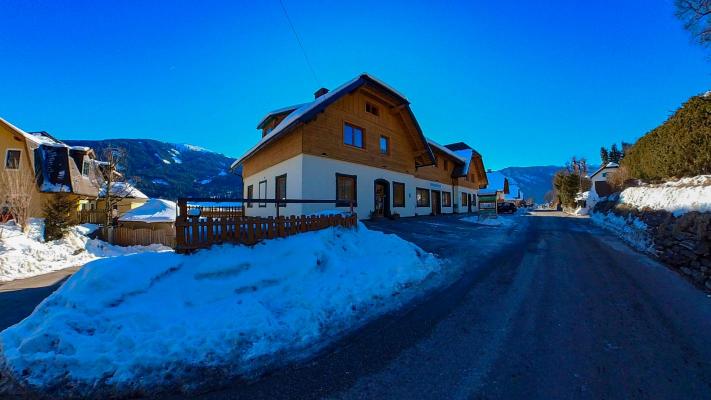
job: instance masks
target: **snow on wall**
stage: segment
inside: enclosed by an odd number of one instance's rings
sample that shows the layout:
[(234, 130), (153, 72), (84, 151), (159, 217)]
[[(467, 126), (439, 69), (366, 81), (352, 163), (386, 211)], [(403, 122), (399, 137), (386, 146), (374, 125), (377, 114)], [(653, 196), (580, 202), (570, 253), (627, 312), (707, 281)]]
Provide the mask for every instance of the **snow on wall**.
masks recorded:
[(148, 253), (91, 262), (73, 276), (22, 322), (0, 333), (1, 360), (14, 376), (37, 388), (59, 387), (80, 398), (107, 385), (112, 394), (139, 388), (145, 393), (165, 385), (188, 385), (202, 383), (201, 368), (217, 368), (225, 374), (242, 375), (269, 364), (305, 357), (333, 338), (377, 315), (397, 307), (435, 281), (442, 266), (436, 258), (397, 236), (369, 230), (360, 223), (358, 229), (333, 228), (266, 242), (252, 248), (236, 246), (214, 247), (189, 256), (172, 253)]
[(678, 216), (690, 211), (711, 212), (711, 175), (702, 175), (694, 177), (681, 179), (660, 184), (651, 184), (625, 189), (620, 195), (619, 202), (641, 209), (646, 207), (657, 210), (666, 210)]
[(629, 244), (634, 248), (641, 251), (650, 253), (654, 252), (653, 240), (647, 232), (647, 225), (642, 221), (631, 215), (624, 217), (617, 215), (612, 212), (607, 213), (593, 212), (590, 215), (591, 220), (596, 224), (604, 228), (613, 233)]

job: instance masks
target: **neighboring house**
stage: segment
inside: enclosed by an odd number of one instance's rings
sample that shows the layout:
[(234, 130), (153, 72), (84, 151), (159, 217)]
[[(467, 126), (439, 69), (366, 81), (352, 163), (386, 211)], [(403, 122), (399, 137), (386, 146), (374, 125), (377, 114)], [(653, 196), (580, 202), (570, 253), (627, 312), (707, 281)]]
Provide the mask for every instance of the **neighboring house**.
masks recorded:
[(619, 164), (612, 162), (610, 162), (602, 166), (592, 174), (591, 174), (589, 178), (591, 182), (591, 199), (598, 198), (610, 195), (614, 191), (607, 181), (608, 176), (619, 168)]
[[(128, 182), (122, 181), (117, 182), (113, 182), (111, 186), (111, 195), (118, 200), (114, 204), (114, 208), (118, 216), (124, 215), (127, 212), (141, 206), (148, 201), (149, 197)], [(106, 185), (104, 184), (100, 190), (98, 199), (86, 205), (83, 209), (86, 210), (91, 210), (104, 211), (106, 206)]]
[(524, 195), (516, 181), (511, 178), (506, 178), (508, 182), (509, 189), (509, 193), (504, 195), (504, 200), (508, 202), (512, 202), (518, 206), (525, 202)]
[(0, 118), (0, 153), (2, 157), (2, 168), (11, 173), (20, 172), (26, 169), (32, 173), (25, 175), (29, 179), (34, 179), (37, 184), (32, 186), (35, 191), (29, 209), (29, 217), (42, 217), (45, 204), (57, 195), (70, 196), (79, 210), (80, 204), (97, 197), (99, 190), (99, 175), (94, 161), (95, 157), (93, 150), (87, 147), (75, 146), (68, 146), (45, 132), (32, 132), (28, 133)]
[(511, 195), (511, 192), (508, 178), (500, 172), (492, 172), (490, 169), (486, 174), (488, 182), (488, 186), (484, 189), (479, 192), (480, 195), (496, 195), (498, 203), (505, 201), (507, 195)]
[(118, 218), (118, 223), (120, 227), (124, 227), (136, 229), (164, 230), (174, 236), (174, 226), (176, 215), (176, 204), (171, 201), (160, 199), (147, 199), (144, 203), (136, 208), (129, 210)]
[(306, 204), (290, 203), (281, 206), (280, 215), (302, 215), (335, 208), (347, 210), (352, 203), (359, 217), (398, 215), (407, 216), (468, 211), (468, 204), (462, 203), (486, 184), (481, 156), (463, 143), (459, 152), (426, 139), (405, 97), (390, 86), (367, 74), (362, 74), (332, 91), (322, 88), (315, 93), (315, 100), (309, 103), (284, 108), (268, 113), (257, 125), (262, 131), (262, 139), (232, 165), (232, 170), (241, 164), (245, 197), (256, 200), (245, 206), (246, 216), (274, 216), (277, 208), (272, 204), (260, 203), (259, 199), (337, 200), (338, 204)]

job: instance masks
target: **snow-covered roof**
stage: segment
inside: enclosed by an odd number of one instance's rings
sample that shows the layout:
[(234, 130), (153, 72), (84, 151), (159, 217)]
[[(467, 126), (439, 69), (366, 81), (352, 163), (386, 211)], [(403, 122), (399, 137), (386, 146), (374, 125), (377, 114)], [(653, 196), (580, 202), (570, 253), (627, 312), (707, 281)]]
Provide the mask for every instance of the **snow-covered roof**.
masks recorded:
[(281, 114), (288, 112), (291, 112), (303, 106), (308, 103), (301, 103), (298, 104), (270, 111), (261, 119), (257, 125), (257, 129), (261, 129), (264, 123), (272, 117)]
[(40, 138), (30, 134), (15, 126), (6, 120), (0, 117), (0, 121), (9, 127), (9, 128), (25, 138), (26, 140), (30, 141), (35, 144), (38, 145), (42, 143), (42, 139)]
[(606, 169), (614, 169), (619, 168), (619, 164), (614, 162), (608, 162), (608, 163), (602, 166), (592, 174), (588, 177), (591, 179), (596, 175)]
[[(144, 199), (148, 199), (148, 196), (146, 195), (130, 183), (128, 182), (113, 182), (111, 186), (111, 194), (114, 196), (131, 198)], [(99, 197), (106, 197), (106, 185), (103, 185), (99, 193)]]
[(486, 172), (488, 184), (486, 188), (480, 191), (481, 194), (493, 194), (497, 192), (505, 192), (505, 188), (507, 185), (508, 178), (500, 172), (496, 171), (492, 172)]
[[(344, 95), (351, 92), (366, 83), (374, 83), (381, 86), (393, 95), (401, 100), (404, 104), (409, 105), (407, 98), (393, 88), (369, 74), (364, 73), (345, 83), (333, 90), (320, 96), (313, 101), (302, 105), (293, 111), (270, 132), (266, 135), (243, 155), (232, 164), (230, 168), (235, 168), (246, 159), (268, 143), (282, 134), (287, 132), (294, 128), (299, 122), (308, 122), (324, 109)], [(427, 142), (411, 110), (407, 107), (418, 132), (423, 142)], [(434, 157), (427, 145), (427, 150), (432, 161), (434, 161)]]
[(466, 160), (451, 150), (439, 144), (431, 139), (427, 139), (429, 145), (450, 156), (456, 160), (464, 164), (467, 162)]
[(176, 214), (176, 203), (167, 200), (159, 199), (150, 199), (141, 206), (131, 210), (118, 218), (119, 222), (144, 222), (148, 223), (165, 222), (174, 222)]

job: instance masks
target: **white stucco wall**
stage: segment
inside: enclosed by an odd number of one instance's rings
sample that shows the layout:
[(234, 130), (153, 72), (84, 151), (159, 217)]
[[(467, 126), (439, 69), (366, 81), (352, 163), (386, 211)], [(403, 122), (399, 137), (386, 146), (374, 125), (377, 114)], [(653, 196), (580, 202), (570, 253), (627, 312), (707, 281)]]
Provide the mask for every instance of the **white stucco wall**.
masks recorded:
[[(303, 155), (298, 155), (294, 157), (268, 168), (248, 177), (244, 177), (244, 197), (247, 198), (247, 189), (250, 185), (254, 185), (254, 198), (259, 199), (259, 182), (266, 180), (267, 191), (266, 198), (273, 199), (275, 196), (275, 180), (277, 176), (287, 174), (287, 191), (286, 195), (287, 199), (303, 199), (302, 182)], [(266, 204), (266, 207), (259, 207), (259, 203), (254, 203), (251, 208), (245, 208), (245, 212), (247, 216), (275, 216), (275, 204)], [(302, 215), (302, 204), (287, 204), (286, 207), (280, 207), (280, 215)]]

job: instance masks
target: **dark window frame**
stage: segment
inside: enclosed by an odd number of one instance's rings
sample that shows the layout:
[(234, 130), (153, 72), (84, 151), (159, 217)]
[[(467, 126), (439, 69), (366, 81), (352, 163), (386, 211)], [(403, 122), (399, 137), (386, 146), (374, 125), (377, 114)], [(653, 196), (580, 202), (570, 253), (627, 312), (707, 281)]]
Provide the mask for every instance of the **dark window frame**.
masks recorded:
[(462, 192), (461, 195), (461, 205), (464, 207), (468, 206), (469, 203), (468, 198), (468, 193), (464, 192)]
[[(430, 202), (431, 193), (430, 189), (418, 187), (416, 187), (416, 207), (431, 207), (431, 200)], [(418, 200), (417, 195), (419, 191), (424, 191), (426, 192), (426, 196), (422, 196), (422, 199), (427, 203), (425, 204), (421, 203), (419, 198)]]
[[(452, 192), (450, 191), (442, 191), (442, 207), (452, 207)], [(448, 197), (448, 201), (446, 203), (445, 201)], [(447, 195), (449, 196), (444, 196)]]
[(335, 174), (336, 178), (335, 180), (336, 188), (336, 207), (350, 207), (350, 200), (340, 200), (339, 178), (351, 178), (353, 181), (353, 197), (352, 201), (355, 208), (357, 205), (357, 175), (353, 175), (338, 173)]
[[(6, 170), (18, 170), (20, 169), (22, 154), (22, 150), (20, 149), (14, 149), (10, 148), (6, 150), (5, 155), (5, 161), (4, 166)], [(13, 166), (9, 165), (10, 159), (10, 152), (12, 152), (17, 153), (16, 162), (17, 163)]]
[[(264, 184), (264, 199), (266, 199), (268, 195), (268, 187), (267, 180), (263, 180), (258, 182), (258, 193), (260, 201), (262, 199), (262, 195), (261, 190), (262, 184)], [(265, 203), (258, 203), (258, 207), (263, 208), (264, 208), (268, 205)]]
[(82, 164), (82, 168), (81, 175), (85, 177), (89, 177), (89, 171), (91, 167), (91, 162), (88, 160), (83, 160)]
[(365, 107), (365, 111), (368, 113), (377, 117), (379, 117), (379, 107), (370, 102), (366, 102)]
[[(395, 207), (405, 207), (406, 205), (406, 188), (405, 184), (406, 183), (393, 181), (392, 184), (392, 191), (393, 195), (392, 198), (393, 198), (392, 202), (393, 202), (392, 206)], [(396, 196), (395, 194), (396, 190), (396, 186), (400, 186), (402, 189), (402, 203), (396, 203)]]
[[(390, 155), (390, 139), (388, 136), (384, 135), (380, 135), (379, 142), (379, 151), (381, 155)], [(386, 146), (385, 151), (383, 151), (382, 144), (383, 143), (383, 139), (384, 139)]]
[[(254, 198), (254, 186), (253, 184), (247, 186), (247, 199), (249, 200)], [(251, 202), (247, 202), (247, 208), (251, 208), (253, 207), (253, 203)]]
[[(287, 175), (286, 173), (275, 177), (275, 199), (280, 200), (285, 200), (287, 197)], [(284, 180), (284, 189), (283, 198), (278, 195), (280, 195), (279, 190), (279, 181), (282, 177)], [(279, 207), (286, 207), (286, 203), (281, 203), (283, 204), (279, 204)]]
[[(366, 136), (366, 132), (365, 128), (363, 128), (357, 125), (344, 121), (343, 126), (342, 137), (342, 141), (344, 145), (349, 146), (353, 148), (364, 150), (366, 149), (366, 142), (365, 138)], [(361, 133), (361, 142), (362, 146), (355, 145), (355, 136), (353, 135), (351, 138), (353, 143), (348, 143), (346, 140), (346, 126), (350, 127), (354, 134), (355, 130), (359, 130)]]

